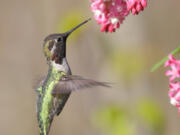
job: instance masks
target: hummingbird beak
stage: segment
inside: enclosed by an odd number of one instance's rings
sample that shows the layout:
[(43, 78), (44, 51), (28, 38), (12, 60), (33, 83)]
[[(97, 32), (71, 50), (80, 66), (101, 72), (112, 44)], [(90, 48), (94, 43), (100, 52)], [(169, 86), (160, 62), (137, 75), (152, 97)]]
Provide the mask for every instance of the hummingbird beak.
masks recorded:
[(84, 24), (91, 20), (91, 18), (90, 18), (86, 20), (72, 29), (69, 31), (65, 33), (59, 33), (61, 34), (57, 33), (48, 35), (44, 40), (44, 44), (49, 40), (57, 39), (61, 37), (63, 37), (66, 41), (66, 39), (71, 33)]
[(64, 37), (67, 37), (74, 31), (78, 28), (86, 23), (92, 19), (90, 18), (86, 20), (75, 27), (69, 31), (65, 33), (63, 34), (65, 34)]

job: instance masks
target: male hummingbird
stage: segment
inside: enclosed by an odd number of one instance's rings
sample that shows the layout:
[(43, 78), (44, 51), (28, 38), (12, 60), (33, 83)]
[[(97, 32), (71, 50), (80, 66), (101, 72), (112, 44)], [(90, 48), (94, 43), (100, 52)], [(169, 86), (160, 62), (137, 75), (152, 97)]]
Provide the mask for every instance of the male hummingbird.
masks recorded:
[(99, 82), (79, 76), (71, 74), (71, 71), (66, 58), (66, 41), (68, 36), (75, 30), (81, 26), (89, 21), (90, 20), (86, 20), (71, 30), (65, 33), (57, 34), (52, 34), (48, 36), (44, 39), (43, 50), (46, 57), (49, 68), (47, 76), (43, 79), (42, 80), (36, 90), (38, 94), (37, 99), (37, 117), (39, 125), (40, 131), (40, 135), (48, 135), (52, 121), (53, 121), (54, 115), (59, 115), (61, 112), (66, 102), (70, 95), (71, 91), (72, 91), (95, 86), (103, 86), (108, 87), (107, 83)]

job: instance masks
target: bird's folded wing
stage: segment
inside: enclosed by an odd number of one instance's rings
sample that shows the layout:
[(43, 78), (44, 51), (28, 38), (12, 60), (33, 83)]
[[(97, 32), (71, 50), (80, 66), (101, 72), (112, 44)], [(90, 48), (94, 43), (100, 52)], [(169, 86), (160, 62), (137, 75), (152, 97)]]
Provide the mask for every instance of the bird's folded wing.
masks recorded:
[(109, 83), (104, 82), (100, 82), (89, 79), (84, 78), (80, 76), (74, 75), (70, 75), (66, 76), (63, 76), (59, 83), (55, 86), (52, 92), (53, 95), (65, 93), (68, 93), (72, 91), (79, 90), (84, 88), (88, 88), (97, 86), (110, 87), (108, 84)]

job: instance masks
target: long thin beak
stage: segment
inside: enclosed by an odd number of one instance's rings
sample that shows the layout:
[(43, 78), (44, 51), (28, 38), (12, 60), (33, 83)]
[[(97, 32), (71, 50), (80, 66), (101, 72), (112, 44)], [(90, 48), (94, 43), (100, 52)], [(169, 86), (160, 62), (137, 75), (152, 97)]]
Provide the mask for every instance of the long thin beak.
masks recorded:
[(78, 28), (86, 23), (92, 19), (90, 18), (86, 20), (72, 29), (69, 31), (65, 33), (59, 33), (61, 34), (57, 33), (48, 35), (44, 40), (44, 44), (49, 40), (55, 39), (59, 39), (58, 38), (63, 36), (65, 39), (69, 36), (67, 35), (69, 35)]
[(72, 29), (69, 31), (65, 33), (65, 37), (67, 37), (69, 35), (78, 28), (86, 23), (92, 19), (90, 18), (86, 20)]

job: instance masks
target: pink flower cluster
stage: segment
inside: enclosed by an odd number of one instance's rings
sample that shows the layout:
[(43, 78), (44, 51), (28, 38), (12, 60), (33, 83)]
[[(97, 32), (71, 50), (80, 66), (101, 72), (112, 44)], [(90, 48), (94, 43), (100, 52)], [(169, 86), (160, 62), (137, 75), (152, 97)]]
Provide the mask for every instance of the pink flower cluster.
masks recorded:
[(101, 32), (115, 32), (116, 29), (120, 27), (120, 25), (124, 20), (126, 16), (128, 16), (130, 10), (132, 13), (133, 14), (137, 14), (144, 9), (147, 5), (147, 0), (125, 0), (127, 1), (121, 0), (91, 0), (91, 9), (94, 14), (94, 17), (98, 24), (101, 24)]
[(165, 67), (166, 67), (170, 66), (168, 67), (172, 68), (165, 73), (168, 76), (170, 76), (169, 81), (170, 82), (169, 87), (170, 87), (169, 94), (171, 104), (177, 107), (179, 111), (179, 115), (180, 113), (180, 81), (175, 81), (175, 79), (179, 79), (180, 77), (180, 60), (176, 60), (170, 53), (169, 58), (170, 59), (165, 62)]
[(130, 9), (133, 15), (140, 13), (139, 12), (144, 10), (144, 9), (147, 5), (147, 0), (126, 0), (127, 4), (127, 7), (130, 12)]
[(101, 32), (105, 31), (108, 32), (114, 32), (116, 28), (119, 28), (121, 23), (122, 23), (125, 18), (129, 13), (129, 11), (127, 9), (126, 3), (122, 0), (92, 0), (91, 9), (94, 13), (94, 17), (97, 21), (98, 24), (101, 24)]

